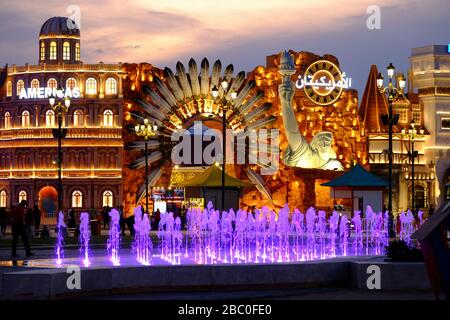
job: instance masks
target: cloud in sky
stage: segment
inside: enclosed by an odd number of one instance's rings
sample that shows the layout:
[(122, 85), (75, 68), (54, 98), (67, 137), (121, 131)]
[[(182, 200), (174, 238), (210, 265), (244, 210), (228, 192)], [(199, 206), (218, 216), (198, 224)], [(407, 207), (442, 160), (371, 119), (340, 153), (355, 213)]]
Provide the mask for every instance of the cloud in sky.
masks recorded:
[[(190, 56), (199, 59), (206, 56), (212, 60), (220, 58), (226, 63), (235, 63), (235, 70), (250, 70), (257, 65), (265, 63), (265, 56), (276, 53), (283, 49), (305, 50), (321, 54), (330, 53), (336, 55), (347, 73), (353, 76), (359, 90), (364, 86), (370, 64), (375, 63), (383, 66), (391, 60), (405, 71), (408, 65), (407, 58), (412, 47), (436, 43), (447, 43), (448, 18), (445, 14), (450, 8), (448, 0), (415, 1), (411, 0), (264, 0), (232, 0), (222, 1), (200, 0), (103, 0), (93, 1), (81, 0), (61, 1), (53, 0), (41, 1), (21, 0), (3, 5), (0, 14), (0, 25), (3, 31), (0, 35), (0, 63), (36, 63), (38, 55), (37, 40), (40, 26), (49, 16), (68, 15), (66, 9), (69, 4), (79, 5), (81, 13), (82, 60), (91, 63), (100, 61), (109, 62), (148, 62), (161, 67), (173, 67), (178, 60), (187, 61)], [(370, 30), (366, 29), (367, 7), (373, 4), (381, 6), (382, 30)]]

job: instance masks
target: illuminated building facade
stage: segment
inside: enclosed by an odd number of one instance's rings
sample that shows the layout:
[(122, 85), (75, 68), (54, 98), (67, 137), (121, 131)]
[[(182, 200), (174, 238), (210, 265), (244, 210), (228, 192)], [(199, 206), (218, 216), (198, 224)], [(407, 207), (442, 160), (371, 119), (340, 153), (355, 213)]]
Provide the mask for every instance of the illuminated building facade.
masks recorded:
[(52, 128), (57, 128), (57, 117), (50, 107), (48, 98), (52, 90), (61, 89), (66, 93), (71, 92), (71, 104), (68, 112), (63, 114), (63, 127), (68, 128), (68, 133), (62, 144), (63, 150), (62, 172), (64, 209), (72, 208), (77, 211), (95, 209), (99, 209), (105, 206), (119, 206), (122, 202), (122, 164), (123, 160), (122, 117), (123, 105), (121, 64), (85, 64), (80, 59), (80, 31), (72, 21), (63, 17), (54, 17), (44, 22), (39, 35), (39, 64), (8, 67), (6, 80), (0, 92), (0, 206), (9, 207), (25, 198), (31, 205), (38, 204), (50, 216), (52, 205), (47, 208), (42, 204), (45, 197), (55, 198), (57, 194), (57, 142), (52, 133)]
[(448, 45), (432, 45), (424, 47), (413, 48), (410, 57), (410, 75), (412, 82), (412, 88), (417, 91), (420, 103), (424, 109), (423, 118), (424, 124), (431, 134), (426, 137), (424, 144), (424, 154), (427, 161), (435, 163), (436, 181), (433, 197), (433, 201), (436, 205), (440, 205), (445, 201), (450, 199), (450, 50)]
[[(428, 127), (424, 120), (424, 106), (419, 99), (418, 95), (414, 93), (410, 86), (409, 92), (393, 102), (393, 114), (399, 114), (399, 120), (397, 125), (393, 127), (393, 214), (412, 208), (412, 159), (409, 155), (412, 149), (412, 143), (405, 133), (410, 129), (412, 122), (420, 135), (414, 142), (414, 149), (418, 153), (415, 159), (414, 189), (416, 209), (427, 212), (433, 203), (435, 174), (434, 173), (434, 164), (425, 155), (424, 141), (429, 137)], [(366, 86), (360, 104), (359, 113), (366, 133), (370, 168), (372, 172), (387, 179), (388, 175), (388, 127), (382, 123), (381, 116), (388, 113), (388, 103), (385, 95), (379, 92), (376, 81), (378, 73), (377, 67), (372, 64)], [(397, 86), (398, 79), (404, 75), (396, 73), (394, 82)]]

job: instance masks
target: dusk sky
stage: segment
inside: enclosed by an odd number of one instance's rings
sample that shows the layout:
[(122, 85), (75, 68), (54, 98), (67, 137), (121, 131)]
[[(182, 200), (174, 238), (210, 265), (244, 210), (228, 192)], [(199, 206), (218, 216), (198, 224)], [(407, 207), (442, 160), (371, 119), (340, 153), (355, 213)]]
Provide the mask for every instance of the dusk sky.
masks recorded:
[[(309, 51), (321, 55), (328, 53), (336, 56), (340, 60), (341, 69), (353, 78), (353, 85), (361, 96), (371, 64), (376, 64), (384, 70), (389, 61), (406, 74), (411, 48), (432, 44), (450, 44), (450, 0), (348, 0), (344, 1), (322, 0), (233, 0), (221, 1), (199, 0), (82, 0), (61, 1), (53, 0), (34, 1), (30, 0), (10, 1), (0, 0), (2, 4), (0, 12), (0, 64), (36, 64), (38, 59), (38, 33), (43, 22), (51, 16), (68, 16), (67, 7), (73, 3), (81, 8), (81, 55), (84, 63), (109, 62), (148, 62), (159, 67), (174, 67), (177, 61), (187, 62), (191, 56), (199, 60), (206, 56), (211, 62), (220, 58), (224, 64), (233, 63), (236, 71), (249, 71), (258, 65), (265, 65), (265, 57), (285, 49)], [(381, 7), (381, 30), (369, 30), (365, 24), (369, 14), (365, 12), (370, 4)]]

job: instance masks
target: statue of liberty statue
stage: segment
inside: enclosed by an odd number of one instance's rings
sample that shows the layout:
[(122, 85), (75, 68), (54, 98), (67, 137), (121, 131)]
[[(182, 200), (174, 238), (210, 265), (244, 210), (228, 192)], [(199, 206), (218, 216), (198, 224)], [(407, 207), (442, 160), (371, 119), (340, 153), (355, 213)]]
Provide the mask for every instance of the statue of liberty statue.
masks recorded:
[(288, 146), (285, 151), (283, 157), (284, 163), (289, 166), (307, 168), (316, 168), (328, 170), (343, 170), (343, 166), (336, 158), (336, 154), (332, 148), (332, 143), (333, 135), (331, 132), (323, 131), (314, 136), (310, 144), (300, 132), (292, 105), (292, 101), (294, 94), (294, 83), (290, 80), (291, 75), (295, 73), (295, 67), (291, 56), (286, 50), (280, 54), (280, 64), (278, 70), (282, 78), (281, 84), (279, 85), (278, 89), (282, 110), (282, 116), (285, 129), (285, 133), (288, 141)]

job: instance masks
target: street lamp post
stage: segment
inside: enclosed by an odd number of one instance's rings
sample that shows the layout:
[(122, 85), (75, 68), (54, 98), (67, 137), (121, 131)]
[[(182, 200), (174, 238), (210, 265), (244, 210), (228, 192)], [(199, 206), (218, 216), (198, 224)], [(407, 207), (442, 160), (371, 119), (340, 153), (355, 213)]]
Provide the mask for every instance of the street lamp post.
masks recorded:
[[(58, 125), (58, 129), (52, 129), (53, 137), (58, 139), (57, 155), (58, 175), (58, 211), (63, 211), (63, 200), (62, 177), (62, 139), (66, 137), (68, 128), (62, 128), (62, 116), (63, 112), (67, 112), (71, 102), (69, 98), (61, 98), (56, 102), (56, 97), (52, 94), (49, 98), (49, 103), (52, 109), (55, 113), (57, 117)], [(58, 90), (57, 93), (62, 92), (62, 90)], [(62, 94), (57, 94), (57, 96), (62, 96)]]
[(146, 202), (146, 206), (145, 213), (148, 214), (149, 212), (148, 185), (149, 166), (148, 165), (148, 139), (151, 137), (156, 135), (157, 129), (157, 125), (150, 123), (148, 119), (144, 119), (144, 124), (136, 124), (135, 127), (135, 132), (137, 136), (142, 136), (144, 137), (145, 153), (145, 182)]
[(388, 201), (389, 223), (389, 237), (395, 237), (395, 232), (393, 226), (392, 192), (392, 184), (393, 150), (392, 146), (393, 134), (393, 126), (398, 123), (399, 115), (397, 114), (393, 114), (393, 109), (392, 105), (394, 100), (404, 96), (403, 91), (407, 82), (402, 78), (398, 81), (399, 88), (397, 88), (393, 85), (392, 80), (394, 75), (395, 67), (390, 63), (387, 68), (387, 72), (389, 80), (389, 83), (387, 87), (383, 87), (383, 82), (384, 78), (381, 73), (378, 74), (377, 79), (377, 84), (378, 88), (382, 94), (387, 93), (388, 103), (388, 115), (382, 115), (381, 118), (384, 125), (388, 125), (388, 138), (389, 142), (388, 153), (388, 174), (389, 186)]
[(408, 155), (411, 159), (411, 190), (412, 201), (411, 206), (412, 204), (412, 211), (414, 215), (415, 213), (415, 159), (418, 155), (418, 151), (415, 151), (415, 146), (414, 144), (416, 139), (419, 139), (424, 137), (424, 130), (422, 129), (418, 130), (416, 129), (414, 121), (411, 121), (411, 128), (407, 131), (404, 129), (402, 129), (402, 136), (408, 139), (411, 143), (411, 150), (412, 151), (408, 152)]
[[(224, 211), (225, 209), (225, 175), (226, 153), (226, 125), (227, 113), (233, 105), (235, 99), (236, 99), (237, 95), (236, 91), (233, 90), (230, 95), (231, 97), (231, 101), (228, 101), (225, 94), (229, 84), (226, 80), (221, 81), (221, 85), (224, 91), (224, 97), (216, 102), (221, 103), (222, 107), (222, 164), (221, 187), (221, 210)], [(215, 85), (212, 89), (212, 96), (216, 101), (219, 93), (219, 91)]]

